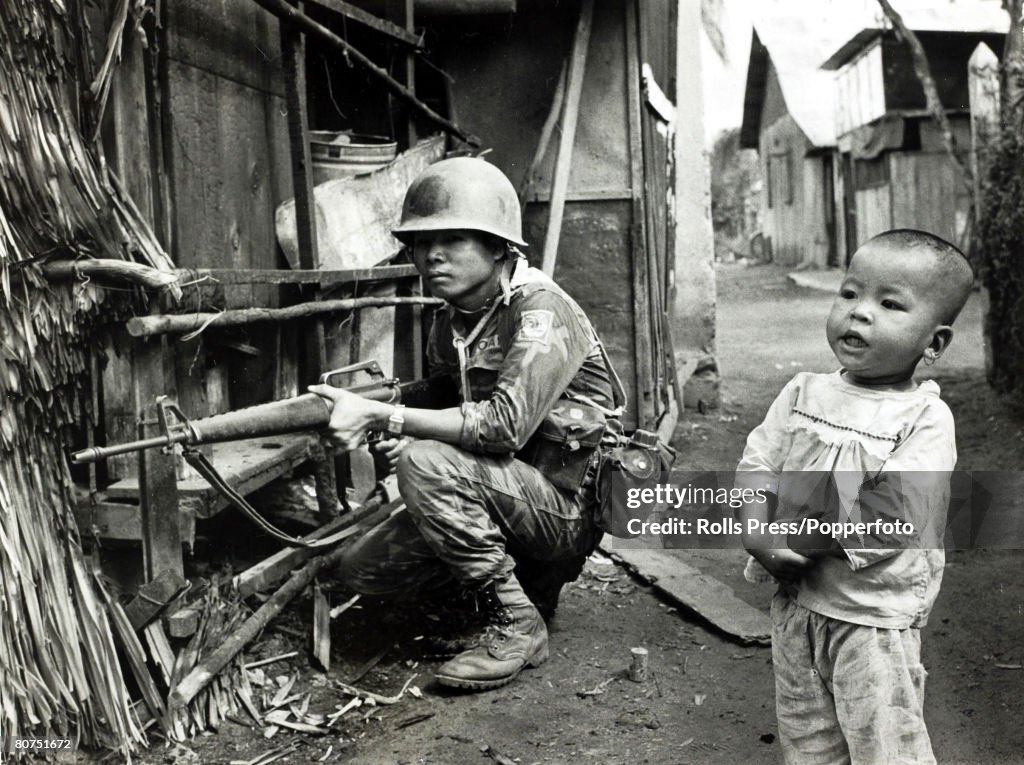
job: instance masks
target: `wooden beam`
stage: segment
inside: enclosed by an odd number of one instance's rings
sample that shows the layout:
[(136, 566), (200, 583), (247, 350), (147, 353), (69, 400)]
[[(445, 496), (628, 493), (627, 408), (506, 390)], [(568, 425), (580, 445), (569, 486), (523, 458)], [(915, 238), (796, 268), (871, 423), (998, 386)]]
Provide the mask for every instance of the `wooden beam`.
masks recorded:
[(533, 158), (528, 169), (521, 182), (519, 192), (520, 203), (522, 204), (528, 201), (538, 201), (539, 193), (532, 190), (533, 180), (539, 169), (547, 152), (551, 137), (563, 109), (568, 65), (563, 63), (547, 117), (542, 127)]
[(574, 37), (572, 54), (568, 65), (567, 84), (561, 134), (554, 176), (548, 223), (543, 250), (542, 269), (548, 276), (553, 276), (563, 220), (565, 199), (568, 188), (577, 123), (593, 18), (594, 0), (583, 0)]
[(342, 0), (306, 0), (311, 4), (331, 11), (348, 19), (362, 24), (418, 51), (422, 49), (422, 36), (366, 11)]
[(381, 296), (315, 301), (279, 309), (259, 308), (226, 310), (219, 313), (201, 313), (166, 315), (153, 315), (131, 318), (126, 324), (128, 333), (133, 336), (141, 337), (165, 334), (181, 334), (212, 326), (220, 327), (245, 325), (258, 322), (273, 321), (279, 322), (363, 308), (405, 306), (439, 306), (444, 302), (437, 298)]
[(635, 370), (636, 389), (635, 394), (638, 428), (650, 427), (653, 423), (654, 415), (650, 313), (648, 270), (646, 248), (642, 129), (640, 114), (641, 103), (638, 28), (636, 3), (630, 0), (625, 5), (626, 69), (628, 133), (629, 137), (630, 179), (633, 196), (632, 223), (630, 230), (633, 289), (633, 303)]
[(435, 112), (394, 79), (383, 69), (375, 64), (363, 54), (346, 41), (283, 0), (252, 0), (266, 10), (294, 27), (316, 36), (319, 40), (329, 46), (337, 49), (354, 59), (380, 80), (387, 89), (410, 104), (414, 109), (442, 128), (446, 132), (475, 147), (480, 145), (480, 139), (465, 132), (455, 124)]
[[(154, 579), (166, 570), (183, 577), (184, 571), (179, 523), (178, 498), (174, 454), (139, 452), (139, 492), (143, 557), (146, 580)], [(156, 396), (169, 388), (169, 377), (165, 364), (165, 344), (163, 337), (138, 344), (133, 366), (135, 395), (138, 417), (138, 438), (142, 439), (155, 434), (154, 428), (155, 422), (146, 418), (154, 415)]]
[[(242, 598), (267, 589), (318, 552), (316, 548), (289, 547), (281, 550), (235, 576), (232, 583)], [(400, 499), (389, 502), (383, 506), (376, 503), (369, 503), (364, 507), (341, 516), (303, 537), (304, 541), (311, 541), (335, 534), (347, 528), (357, 529), (374, 526), (401, 509), (402, 503)]]
[[(319, 265), (311, 155), (308, 123), (305, 38), (300, 28), (287, 23), (280, 17), (280, 29), (292, 164), (299, 265), (304, 269), (316, 269)], [(313, 448), (312, 464), (320, 518), (326, 520), (338, 514), (341, 506), (337, 490), (337, 482), (334, 461), (329, 459), (318, 442)], [(309, 320), (302, 332), (305, 345), (304, 372), (308, 380), (314, 378), (327, 369), (326, 340), (322, 314), (308, 314)], [(304, 297), (319, 300), (320, 294), (319, 288), (311, 289), (307, 287), (302, 290)], [(302, 14), (303, 5), (300, 0), (295, 9), (288, 5), (289, 10)]]

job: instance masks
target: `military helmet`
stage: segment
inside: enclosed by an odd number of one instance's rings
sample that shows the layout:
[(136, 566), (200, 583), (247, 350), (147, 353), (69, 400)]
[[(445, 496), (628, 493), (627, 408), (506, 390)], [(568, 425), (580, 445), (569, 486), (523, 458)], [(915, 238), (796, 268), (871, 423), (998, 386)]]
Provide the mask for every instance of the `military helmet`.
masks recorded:
[(522, 239), (521, 210), (517, 194), (509, 179), (497, 167), (482, 159), (467, 157), (458, 157), (433, 163), (412, 182), (405, 196), (400, 225), (391, 232), (402, 242), (409, 243), (416, 232), (461, 229), (480, 231), (494, 235), (519, 246), (527, 246)]

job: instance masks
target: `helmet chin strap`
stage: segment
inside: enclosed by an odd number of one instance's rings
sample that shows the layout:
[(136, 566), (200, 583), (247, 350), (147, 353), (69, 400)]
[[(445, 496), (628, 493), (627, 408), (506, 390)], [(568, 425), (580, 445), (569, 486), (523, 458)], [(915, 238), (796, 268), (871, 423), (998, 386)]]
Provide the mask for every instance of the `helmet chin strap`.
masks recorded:
[(453, 304), (452, 306), (457, 312), (468, 315), (477, 314), (491, 307), (500, 294), (501, 303), (506, 306), (510, 304), (512, 298), (511, 279), (512, 273), (521, 261), (525, 261), (525, 256), (513, 245), (509, 245), (509, 257), (504, 257), (500, 262), (497, 287), (499, 288), (492, 297), (475, 309), (465, 309)]
[(486, 309), (485, 313), (477, 322), (468, 336), (462, 336), (456, 327), (452, 325), (453, 345), (457, 353), (460, 371), (460, 388), (463, 402), (472, 402), (472, 392), (468, 372), (468, 350), (486, 327), (499, 305), (508, 305), (512, 297), (510, 282), (512, 272), (522, 255), (516, 251), (517, 257), (504, 258), (501, 262), (498, 280), (499, 290), (489, 301), (475, 311), (466, 311), (455, 306), (456, 310), (464, 314), (476, 314)]

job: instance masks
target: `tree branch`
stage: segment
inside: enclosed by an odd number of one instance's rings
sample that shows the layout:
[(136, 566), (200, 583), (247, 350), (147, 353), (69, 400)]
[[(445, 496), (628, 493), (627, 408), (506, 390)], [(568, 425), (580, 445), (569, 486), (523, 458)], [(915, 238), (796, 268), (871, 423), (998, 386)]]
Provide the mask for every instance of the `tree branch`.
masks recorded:
[[(902, 17), (893, 7), (888, 0), (878, 0), (882, 10), (902, 37), (910, 49), (915, 71), (924, 91), (927, 107), (938, 126), (949, 157), (956, 167), (972, 199), (973, 199), (973, 179), (969, 168), (964, 162), (957, 147), (955, 136), (938, 93), (923, 46), (915, 34), (907, 26)], [(1008, 0), (1019, 4), (1021, 0)]]

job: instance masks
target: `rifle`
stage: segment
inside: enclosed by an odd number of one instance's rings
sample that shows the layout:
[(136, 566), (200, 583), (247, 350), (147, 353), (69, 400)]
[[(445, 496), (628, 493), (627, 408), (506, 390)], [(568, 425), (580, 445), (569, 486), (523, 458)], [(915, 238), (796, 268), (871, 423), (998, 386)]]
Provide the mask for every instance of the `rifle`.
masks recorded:
[[(167, 453), (176, 443), (188, 447), (297, 432), (322, 429), (328, 425), (331, 412), (331, 403), (315, 393), (307, 393), (292, 398), (253, 406), (234, 411), (193, 420), (188, 418), (174, 402), (164, 396), (157, 398), (157, 418), (161, 434), (150, 438), (107, 446), (90, 447), (70, 454), (71, 464), (94, 463), (116, 455), (160, 447)], [(370, 383), (346, 389), (372, 400), (397, 403), (402, 397), (402, 387), (395, 378), (386, 379), (377, 361), (365, 361), (328, 372), (319, 377), (320, 384), (332, 384), (332, 380), (343, 375), (364, 371), (374, 380)]]
[[(317, 394), (307, 393), (295, 397), (192, 420), (187, 417), (176, 404), (163, 395), (157, 399), (157, 417), (160, 435), (126, 443), (86, 448), (72, 453), (70, 459), (72, 464), (94, 463), (117, 455), (157, 448), (169, 453), (177, 443), (182, 445), (184, 458), (216, 489), (271, 535), (289, 544), (307, 547), (321, 547), (338, 542), (337, 535), (312, 542), (304, 542), (281, 532), (266, 521), (230, 486), (195, 446), (319, 429), (329, 425), (332, 404)], [(448, 379), (438, 377), (401, 384), (394, 378), (386, 379), (377, 361), (365, 361), (328, 372), (319, 377), (320, 384), (332, 384), (339, 377), (365, 371), (371, 378), (371, 383), (347, 387), (349, 391), (374, 400), (393, 403), (405, 400), (414, 405), (432, 404), (451, 397), (455, 391)]]

